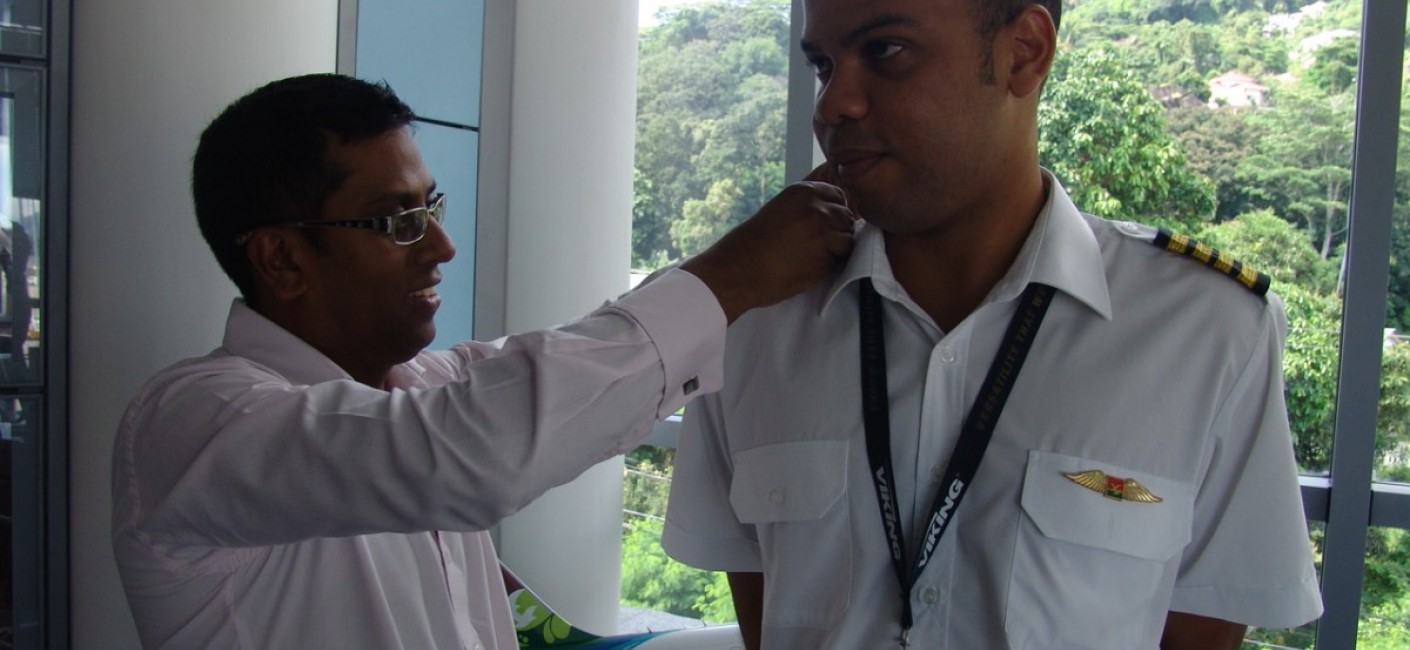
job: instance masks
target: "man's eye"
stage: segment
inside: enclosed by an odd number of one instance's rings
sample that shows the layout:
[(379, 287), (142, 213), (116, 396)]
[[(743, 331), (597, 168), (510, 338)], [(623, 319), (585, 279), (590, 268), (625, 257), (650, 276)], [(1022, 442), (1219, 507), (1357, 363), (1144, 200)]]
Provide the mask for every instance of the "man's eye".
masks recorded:
[(831, 65), (829, 61), (820, 57), (810, 57), (808, 61), (809, 66), (813, 68), (814, 72), (820, 77), (824, 76), (830, 69)]
[(885, 41), (877, 41), (867, 44), (865, 49), (868, 57), (874, 60), (886, 59), (900, 52), (903, 48), (901, 44)]

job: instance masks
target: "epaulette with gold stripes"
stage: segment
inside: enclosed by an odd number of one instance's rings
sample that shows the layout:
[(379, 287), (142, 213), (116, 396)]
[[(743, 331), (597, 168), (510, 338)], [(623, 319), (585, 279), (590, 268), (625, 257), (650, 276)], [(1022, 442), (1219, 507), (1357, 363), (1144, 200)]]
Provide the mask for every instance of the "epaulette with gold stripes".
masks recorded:
[(1157, 232), (1153, 242), (1156, 246), (1197, 260), (1235, 279), (1260, 297), (1266, 295), (1270, 285), (1270, 278), (1266, 274), (1258, 272), (1216, 249), (1181, 234), (1175, 234), (1167, 229), (1161, 228)]

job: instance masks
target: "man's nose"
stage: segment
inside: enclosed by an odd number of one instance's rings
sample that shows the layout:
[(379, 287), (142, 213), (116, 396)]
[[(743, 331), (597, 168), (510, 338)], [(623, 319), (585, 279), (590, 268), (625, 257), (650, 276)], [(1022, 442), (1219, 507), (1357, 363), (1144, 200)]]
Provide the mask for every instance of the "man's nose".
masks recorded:
[(865, 117), (869, 109), (867, 98), (857, 74), (850, 71), (845, 67), (840, 66), (833, 71), (820, 91), (815, 104), (814, 120), (818, 125), (834, 126), (846, 120), (857, 120)]

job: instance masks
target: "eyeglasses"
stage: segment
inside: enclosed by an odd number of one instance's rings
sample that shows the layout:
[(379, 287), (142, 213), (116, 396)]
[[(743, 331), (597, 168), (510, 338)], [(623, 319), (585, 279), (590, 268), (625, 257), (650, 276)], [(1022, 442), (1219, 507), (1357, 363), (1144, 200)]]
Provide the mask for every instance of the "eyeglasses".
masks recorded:
[[(409, 209), (394, 215), (350, 220), (284, 222), (268, 225), (304, 228), (315, 228), (334, 227), (368, 229), (390, 236), (397, 245), (410, 245), (419, 241), (425, 236), (430, 220), (442, 225), (446, 208), (446, 195), (442, 193), (434, 195), (427, 206)], [(253, 234), (253, 230), (237, 237), (235, 245), (243, 245)]]

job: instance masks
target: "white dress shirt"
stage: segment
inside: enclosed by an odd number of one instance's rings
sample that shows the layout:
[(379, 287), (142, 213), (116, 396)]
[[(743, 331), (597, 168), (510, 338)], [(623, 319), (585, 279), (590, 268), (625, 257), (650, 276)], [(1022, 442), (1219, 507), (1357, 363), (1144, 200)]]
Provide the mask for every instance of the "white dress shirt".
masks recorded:
[[(1151, 229), (1082, 215), (1054, 180), (1050, 198), (1012, 268), (975, 312), (948, 333), (940, 330), (892, 277), (881, 232), (865, 225), (849, 264), (834, 281), (779, 305), (744, 315), (728, 330), (725, 390), (690, 405), (680, 441), (663, 544), (680, 561), (709, 569), (764, 573), (764, 649), (895, 648), (900, 634), (901, 596), (869, 471), (861, 409), (857, 280), (870, 277), (883, 299), (892, 453), (908, 562), (912, 562), (942, 474), (1022, 291), (1032, 281), (1058, 289), (972, 484), (910, 596), (915, 616), (911, 647), (981, 649), (1156, 648), (1169, 609), (1273, 628), (1299, 625), (1320, 614), (1320, 601), (1299, 494), (1281, 383), (1284, 316), (1277, 296), (1259, 297), (1229, 277), (1151, 245)], [(1064, 476), (1090, 470), (1141, 482), (1163, 501), (1159, 503), (1117, 502)]]
[(159, 372), (140, 392), (121, 421), (114, 456), (114, 544), (116, 558), (144, 647), (180, 649), (512, 649), (518, 646), (495, 552), (485, 530), (552, 487), (572, 479), (591, 465), (632, 448), (657, 421), (699, 393), (719, 389), (725, 318), (711, 292), (688, 272), (675, 271), (572, 324), (486, 343), (465, 342), (446, 352), (425, 352), (393, 370), (390, 392), (359, 384), (319, 352), (239, 302), (232, 307), (222, 348)]

